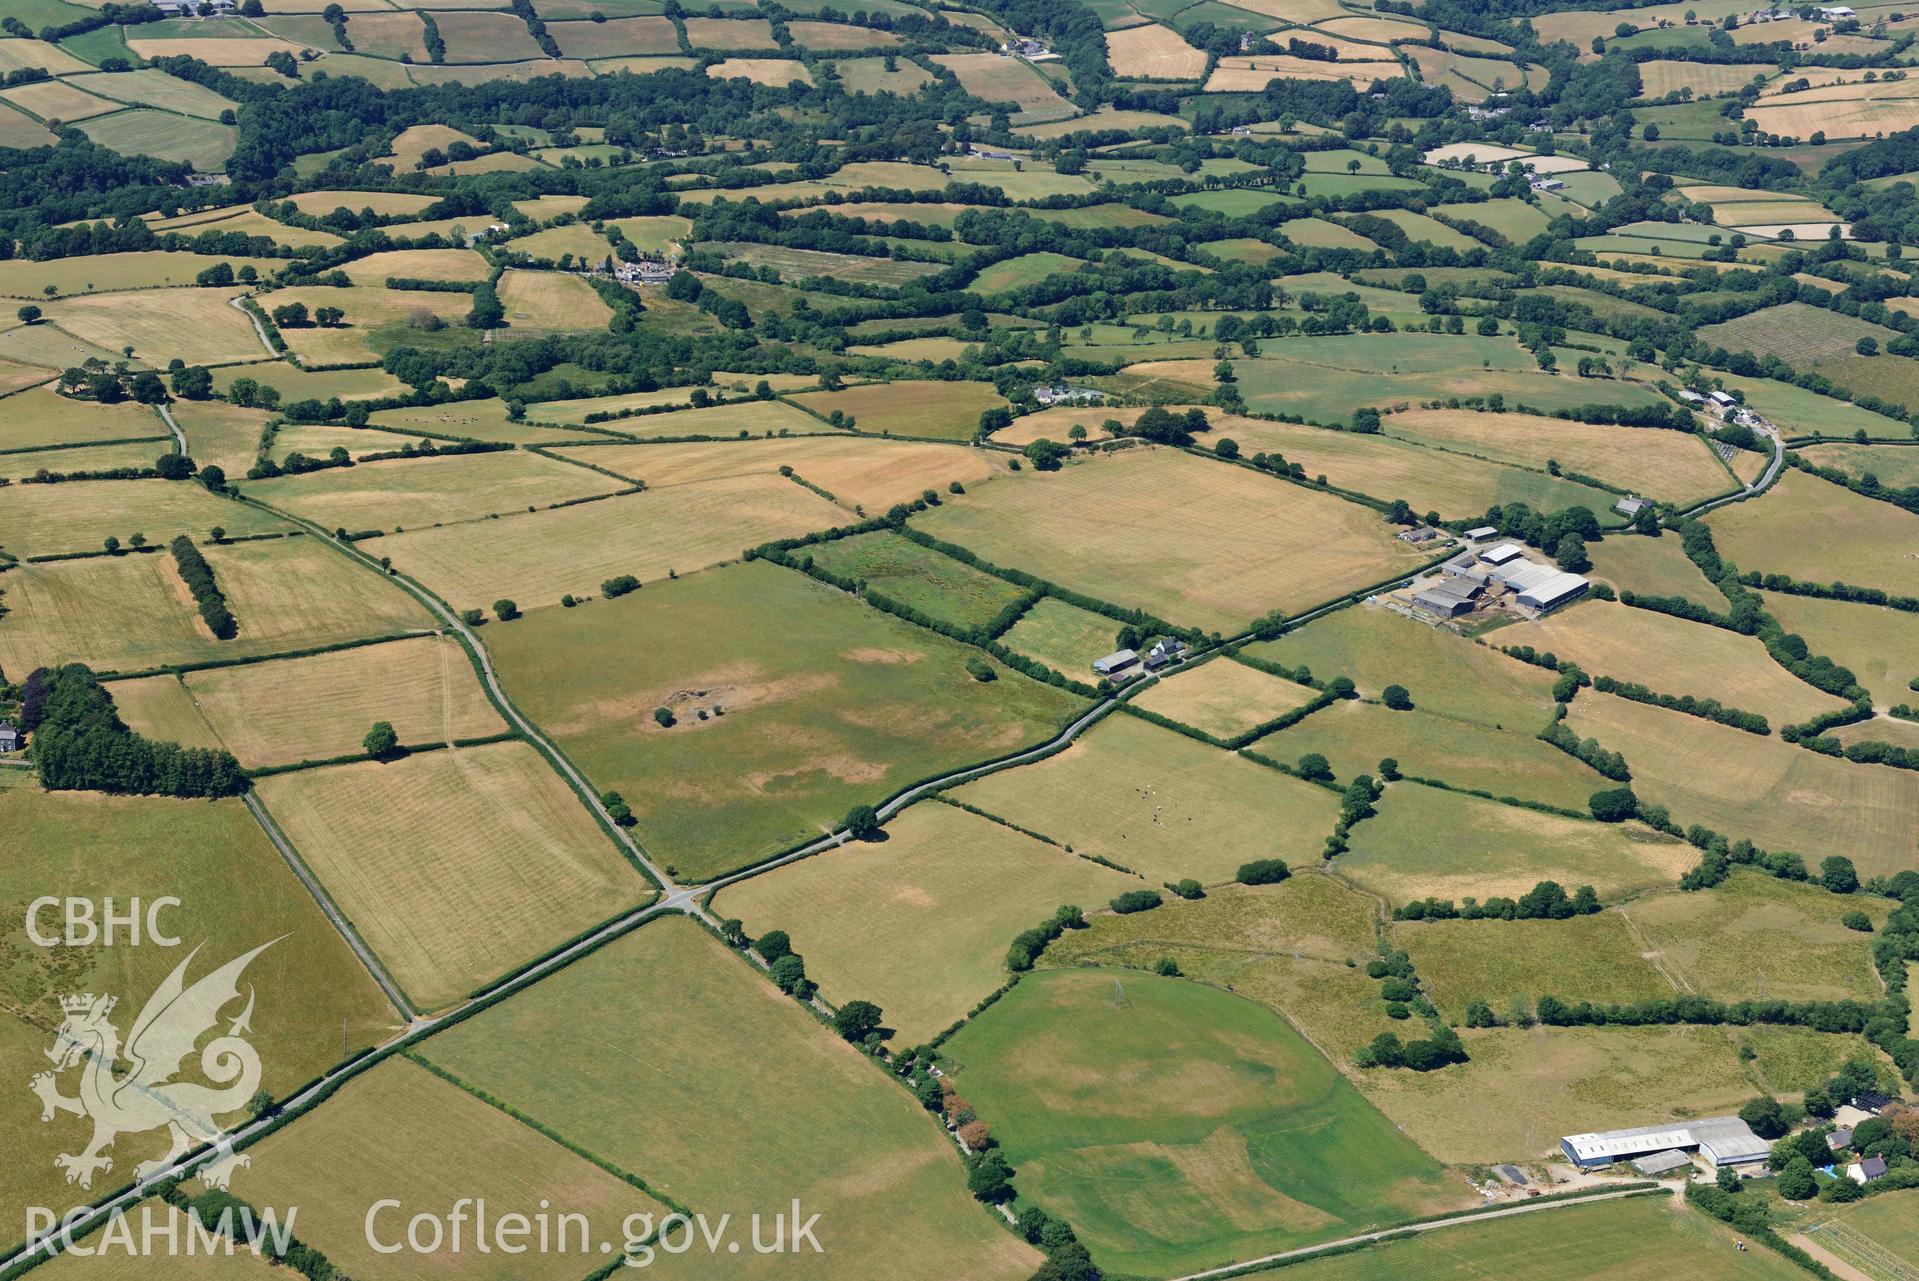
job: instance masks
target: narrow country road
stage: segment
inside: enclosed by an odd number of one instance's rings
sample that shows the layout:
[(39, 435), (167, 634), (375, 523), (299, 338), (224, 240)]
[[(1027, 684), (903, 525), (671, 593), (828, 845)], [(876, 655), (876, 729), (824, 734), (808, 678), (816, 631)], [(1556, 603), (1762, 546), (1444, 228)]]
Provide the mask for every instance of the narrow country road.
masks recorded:
[(185, 456), (189, 454), (187, 441), (182, 430), (172, 415), (170, 407), (167, 403), (163, 402), (155, 407), (173, 436), (177, 451), (180, 455)]
[[(683, 886), (670, 877), (612, 820), (594, 790), (563, 753), (510, 701), (478, 636), (440, 599), (402, 574), (388, 574), (373, 557), (308, 520), (249, 498), (240, 500), (282, 518), (410, 593), (464, 643), (481, 675), (490, 700), (512, 726), (527, 738), (576, 788), (629, 856), (660, 886), (660, 898), (613, 919), (575, 942), (481, 991), (462, 1004), (430, 1016), (419, 1016), (369, 948), (361, 941), (253, 793), (246, 794), (247, 806), (282, 856), (409, 1024), (397, 1037), (352, 1061), (334, 1067), (282, 1103), (275, 1117), (257, 1119), (230, 1130), (225, 1138), (241, 1149), (281, 1118), (301, 1113), (324, 1101), (338, 1086), (430, 1036), (479, 1002), (498, 1000), (526, 988), (663, 913), (684, 913), (717, 927), (700, 900), (722, 888), (847, 843), (847, 834), (837, 831), (776, 858), (700, 884)], [(1103, 698), (1044, 743), (998, 761), (965, 767), (909, 788), (875, 807), (883, 822), (921, 798), (948, 787), (1040, 759), (1071, 744), (1089, 728), (1162, 677), (1150, 673)], [(72, 1222), (75, 1239), (98, 1226), (108, 1215), (136, 1204), (156, 1182), (185, 1177), (216, 1153), (209, 1146), (180, 1157), (139, 1184), (94, 1205), (89, 1214)], [(58, 1238), (0, 1257), (0, 1272), (40, 1255), (57, 1253)], [(1343, 598), (1288, 619), (1296, 626), (1347, 604)], [(1372, 591), (1390, 591), (1430, 570), (1424, 566)], [(1549, 1209), (1561, 1201), (1471, 1217)], [(1251, 639), (1250, 629), (1220, 642), (1222, 647)]]
[(1180, 1277), (1173, 1281), (1206, 1281), (1260, 1265), (1270, 1265), (1344, 1246), (1351, 1246), (1405, 1233), (1421, 1233), (1524, 1214), (1545, 1212), (1564, 1207), (1584, 1205), (1651, 1193), (1645, 1188), (1560, 1200), (1528, 1201), (1504, 1208), (1470, 1213), (1399, 1227), (1389, 1228), (1266, 1256)]
[(1769, 425), (1762, 430), (1771, 442), (1773, 451), (1772, 457), (1762, 474), (1751, 485), (1745, 485), (1741, 492), (1706, 501), (1681, 513), (1682, 516), (1697, 517), (1723, 506), (1742, 501), (1765, 491), (1775, 483), (1784, 465), (1786, 446), (1777, 429)]
[(274, 348), (264, 327), (257, 316), (244, 306), (242, 299), (250, 295), (239, 295), (229, 300), (229, 305), (243, 314), (250, 322), (269, 358), (276, 358), (280, 355)]
[(382, 964), (346, 920), (286, 838), (259, 799), (257, 791), (250, 789), (243, 795), (243, 801), (272, 843), (336, 929), (358, 957), (398, 1011), (411, 1021), (416, 1019), (417, 1012)]

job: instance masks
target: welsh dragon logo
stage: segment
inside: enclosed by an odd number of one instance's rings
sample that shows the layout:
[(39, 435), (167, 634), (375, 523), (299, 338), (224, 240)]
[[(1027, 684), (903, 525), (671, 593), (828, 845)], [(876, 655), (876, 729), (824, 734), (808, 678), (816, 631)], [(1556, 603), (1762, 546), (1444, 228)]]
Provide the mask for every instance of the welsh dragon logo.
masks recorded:
[[(174, 1160), (196, 1146), (212, 1141), (219, 1155), (198, 1173), (209, 1185), (225, 1188), (234, 1169), (251, 1161), (235, 1152), (216, 1118), (244, 1108), (260, 1086), (261, 1066), (257, 1050), (247, 1041), (255, 996), (249, 985), (245, 1005), (224, 1031), (199, 1050), (200, 1071), (213, 1086), (176, 1079), (203, 1036), (220, 1024), (222, 1010), (241, 995), (239, 980), (248, 965), (277, 939), (252, 950), (188, 985), (185, 974), (200, 948), (196, 947), (153, 992), (123, 1041), (111, 1018), (118, 998), (88, 994), (60, 998), (64, 1019), (47, 1056), (55, 1067), (32, 1078), (31, 1089), (42, 1102), (42, 1123), (64, 1113), (93, 1120), (92, 1139), (83, 1151), (54, 1157), (69, 1183), (90, 1189), (96, 1174), (114, 1168), (108, 1151), (119, 1135), (167, 1129), (172, 1147), (164, 1157), (135, 1166), (135, 1178), (143, 1181), (164, 1171)], [(60, 1093), (60, 1075), (79, 1068), (78, 1096)]]

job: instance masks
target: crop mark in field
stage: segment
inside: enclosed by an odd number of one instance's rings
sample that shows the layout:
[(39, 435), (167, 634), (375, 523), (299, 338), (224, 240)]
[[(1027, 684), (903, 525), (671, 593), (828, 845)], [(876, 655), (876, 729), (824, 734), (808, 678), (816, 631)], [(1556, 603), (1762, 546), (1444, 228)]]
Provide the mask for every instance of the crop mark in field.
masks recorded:
[(1844, 1261), (1865, 1272), (1877, 1281), (1919, 1281), (1919, 1267), (1877, 1241), (1836, 1219), (1809, 1227), (1806, 1234)]

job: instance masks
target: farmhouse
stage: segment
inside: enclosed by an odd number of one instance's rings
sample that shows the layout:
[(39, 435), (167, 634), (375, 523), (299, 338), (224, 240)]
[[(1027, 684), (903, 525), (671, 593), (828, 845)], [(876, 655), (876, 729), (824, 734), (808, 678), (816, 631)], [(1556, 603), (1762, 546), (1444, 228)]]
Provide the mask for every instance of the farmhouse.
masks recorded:
[(1420, 525), (1403, 531), (1396, 535), (1399, 541), (1411, 544), (1424, 543), (1441, 537), (1443, 532), (1430, 526)]
[(1092, 665), (1093, 670), (1102, 677), (1111, 677), (1132, 667), (1138, 662), (1139, 657), (1136, 651), (1131, 649), (1121, 649), (1095, 661)]
[(1040, 405), (1049, 407), (1054, 405), (1098, 402), (1104, 398), (1104, 393), (1096, 389), (1056, 385), (1036, 387), (1033, 395)]
[(1636, 517), (1639, 512), (1650, 505), (1646, 500), (1635, 497), (1627, 497), (1614, 504), (1614, 510), (1629, 518)]
[(1854, 1182), (1863, 1186), (1885, 1176), (1888, 1171), (1888, 1166), (1884, 1157), (1872, 1156), (1851, 1164), (1846, 1168), (1846, 1175)]
[(1765, 1164), (1771, 1147), (1751, 1131), (1747, 1123), (1735, 1116), (1721, 1116), (1688, 1122), (1565, 1136), (1560, 1141), (1561, 1150), (1574, 1165), (1582, 1169), (1602, 1168), (1618, 1161), (1647, 1157), (1672, 1151), (1699, 1151), (1714, 1167), (1742, 1167)]
[(1144, 665), (1148, 671), (1156, 671), (1165, 666), (1181, 660), (1186, 652), (1186, 646), (1181, 642), (1172, 638), (1161, 638), (1150, 649), (1144, 660)]
[(24, 735), (18, 728), (7, 722), (0, 722), (0, 752), (9, 752), (17, 750), (23, 745)]
[(1830, 1151), (1837, 1153), (1851, 1146), (1853, 1135), (1852, 1128), (1842, 1127), (1831, 1132), (1827, 1137), (1827, 1145)]

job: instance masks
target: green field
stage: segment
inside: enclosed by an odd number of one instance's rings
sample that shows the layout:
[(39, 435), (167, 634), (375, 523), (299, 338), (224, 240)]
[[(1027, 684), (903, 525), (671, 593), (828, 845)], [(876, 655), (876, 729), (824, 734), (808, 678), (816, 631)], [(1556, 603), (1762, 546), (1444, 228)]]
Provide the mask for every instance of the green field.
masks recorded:
[(1844, 927), (1839, 919), (1854, 909), (1865, 912), (1877, 928), (1890, 908), (1888, 901), (1864, 894), (1839, 897), (1816, 887), (1784, 881), (1742, 870), (1718, 887), (1691, 894), (1658, 893), (1620, 908), (1658, 964), (1685, 987), (1724, 1001), (1771, 999), (1794, 1001), (1877, 999), (1883, 989), (1872, 964), (1870, 936)]
[(1719, 324), (1706, 326), (1698, 331), (1698, 340), (1734, 353), (1748, 351), (1761, 358), (1776, 356), (1799, 369), (1852, 354), (1856, 340), (1870, 336), (1882, 345), (1897, 332), (1838, 312), (1794, 302), (1768, 308)]
[(1919, 803), (1919, 780), (1908, 771), (1854, 764), (1692, 717), (1604, 695), (1584, 694), (1576, 700), (1567, 723), (1573, 731), (1624, 755), (1634, 775), (1633, 786), (1640, 799), (1668, 807), (1680, 825), (1702, 824), (1733, 839), (1747, 838), (1766, 850), (1799, 852), (1812, 865), (1830, 853), (1852, 858), (1862, 877), (1893, 872), (1912, 866), (1912, 814)]
[(1158, 910), (1127, 915), (1105, 914), (1090, 918), (1087, 930), (1067, 932), (1046, 951), (1044, 965), (1063, 969), (1091, 965), (1150, 971), (1163, 958), (1172, 958), (1186, 977), (1235, 992), (1279, 1011), (1336, 1063), (1349, 1067), (1355, 1054), (1380, 1032), (1405, 1030), (1387, 1016), (1377, 985), (1361, 967), (1375, 956), (1378, 902), (1334, 876), (1303, 871), (1274, 886), (1218, 886), (1197, 902), (1171, 899)]
[(1360, 1227), (1438, 1210), (1460, 1198), (1437, 1164), (1399, 1134), (1288, 1024), (1257, 1004), (1203, 985), (1145, 975), (1127, 975), (1117, 993), (1112, 974), (1052, 970), (1031, 976), (945, 1046), (958, 1068), (956, 1084), (998, 1137), (1018, 1175), (1022, 1195), (1072, 1223), (1102, 1267), (1138, 1275), (1177, 1274), (1342, 1235)]
[(1701, 1214), (1663, 1196), (1558, 1208), (1544, 1215), (1492, 1220), (1447, 1228), (1335, 1258), (1304, 1263), (1289, 1269), (1289, 1281), (1392, 1281), (1416, 1276), (1427, 1281), (1454, 1281), (1503, 1276), (1550, 1276), (1568, 1281), (1598, 1281), (1602, 1278), (1647, 1278), (1670, 1274), (1676, 1260), (1684, 1259), (1685, 1276), (1702, 1281), (1789, 1281), (1802, 1275), (1791, 1263), (1762, 1247), (1735, 1250), (1732, 1231)]
[(1120, 623), (1104, 615), (1096, 614), (1050, 596), (1040, 599), (1000, 640), (1015, 651), (1076, 679), (1086, 679), (1093, 661), (1113, 651)]
[(118, 152), (189, 164), (199, 171), (219, 171), (238, 143), (235, 127), (203, 119), (139, 107), (80, 122), (78, 126), (93, 142)]
[(1594, 791), (1612, 784), (1588, 766), (1521, 730), (1495, 730), (1476, 723), (1422, 710), (1392, 711), (1377, 703), (1340, 702), (1254, 744), (1252, 750), (1290, 764), (1309, 751), (1325, 756), (1342, 782), (1363, 773), (1377, 776), (1382, 758), (1396, 759), (1401, 774), (1436, 779), (1454, 786), (1578, 809)]
[[(1049, 739), (1081, 705), (1078, 699), (994, 665), (999, 679), (981, 683), (965, 667), (976, 652), (864, 606), (793, 571), (756, 562), (650, 586), (628, 597), (572, 610), (546, 610), (493, 632), (489, 644), (511, 696), (551, 733), (597, 787), (621, 790), (639, 819), (636, 833), (652, 855), (691, 878), (709, 878), (823, 833), (857, 803), (876, 804), (913, 781)], [(663, 730), (652, 714), (669, 708), (679, 723)]]
[(1332, 426), (1348, 421), (1355, 406), (1501, 394), (1508, 405), (1523, 404), (1548, 412), (1594, 403), (1640, 406), (1664, 403), (1656, 391), (1638, 385), (1541, 374), (1534, 369), (1531, 357), (1506, 338), (1451, 337), (1409, 334), (1306, 339), (1263, 348), (1260, 358), (1234, 362), (1245, 404), (1256, 411), (1289, 413)]
[(1919, 1231), (1915, 1231), (1915, 1202), (1919, 1202), (1919, 1193), (1904, 1191), (1871, 1198), (1818, 1216), (1820, 1221), (1806, 1232), (1813, 1244), (1870, 1275), (1902, 1276), (1919, 1267)]
[(1530, 1015), (1540, 995), (1605, 1004), (1669, 998), (1678, 990), (1654, 963), (1640, 954), (1641, 946), (1620, 913), (1612, 911), (1560, 921), (1453, 920), (1405, 923), (1393, 927), (1393, 942), (1410, 954), (1426, 992), (1450, 1022), (1463, 1022), (1468, 1002), (1484, 1001), (1503, 1017), (1520, 1013)]
[(963, 628), (985, 626), (1024, 595), (1023, 589), (892, 533), (877, 532), (812, 545), (799, 553), (834, 574), (861, 582), (869, 590), (946, 623)]
[(1122, 714), (1111, 717), (1058, 755), (964, 785), (954, 793), (955, 798), (1051, 838), (1078, 852), (1100, 856), (1158, 882), (1193, 877), (1210, 884), (1229, 880), (1242, 862), (1276, 856), (1297, 862), (1315, 854), (1338, 816), (1336, 795), (1170, 731)]
[[(1744, 569), (1787, 574), (1802, 580), (1823, 583), (1838, 581), (1879, 588), (1895, 594), (1919, 594), (1919, 560), (1910, 555), (1914, 537), (1919, 535), (1919, 517), (1804, 474), (1787, 474), (1763, 499), (1735, 504), (1709, 517), (1720, 554)], [(1807, 527), (1819, 530), (1816, 539), (1803, 536)]]
[(1690, 846), (1635, 824), (1611, 825), (1553, 815), (1409, 783), (1394, 784), (1378, 805), (1378, 815), (1352, 828), (1351, 852), (1335, 860), (1334, 866), (1357, 883), (1397, 903), (1432, 896), (1459, 901), (1466, 897), (1519, 896), (1547, 878), (1567, 887), (1591, 883), (1603, 898), (1672, 883), (1697, 860)]
[[(166, 1152), (165, 1132), (125, 1133), (111, 1152), (116, 1164), (87, 1190), (67, 1185), (53, 1163), (55, 1153), (82, 1151), (89, 1130), (73, 1116), (42, 1126), (23, 1088), (31, 1076), (50, 1067), (46, 1054), (61, 1023), (57, 997), (86, 991), (120, 998), (113, 1021), (124, 1036), (159, 983), (198, 945), (205, 949), (189, 972), (194, 979), (258, 946), (279, 938), (250, 966), (243, 984), (256, 990), (251, 1040), (260, 1053), (265, 1088), (283, 1096), (343, 1056), (387, 1037), (399, 1018), (237, 799), (213, 802), (40, 791), (20, 771), (0, 771), (0, 816), (12, 853), (0, 868), (0, 901), (10, 905), (3, 949), (8, 958), (0, 1021), (0, 1060), (22, 1085), (8, 1160), (0, 1171), (0, 1209), (19, 1217), (29, 1204), (64, 1209), (128, 1182), (136, 1165)], [(52, 891), (93, 899), (173, 896), (181, 902), (158, 919), (182, 947), (142, 945), (37, 947), (25, 933), (25, 906)], [(41, 918), (42, 931), (59, 932), (58, 913)], [(62, 1092), (72, 1095), (78, 1081), (70, 1073), (61, 1079)]]
[(1910, 682), (1919, 676), (1919, 615), (1867, 604), (1828, 600), (1781, 593), (1762, 593), (1767, 609), (1787, 631), (1802, 636), (1814, 653), (1821, 654), (1848, 668), (1869, 692), (1880, 711), (1890, 706), (1913, 701)]
[(1588, 548), (1594, 574), (1619, 590), (1650, 596), (1678, 596), (1716, 611), (1724, 609), (1725, 598), (1685, 555), (1677, 538), (1664, 535), (1658, 538), (1636, 537), (1609, 537)]
[(1495, 728), (1531, 734), (1544, 727), (1551, 713), (1553, 675), (1508, 659), (1485, 646), (1379, 608), (1360, 605), (1334, 612), (1272, 642), (1257, 642), (1247, 647), (1247, 654), (1293, 668), (1306, 667), (1322, 682), (1343, 675), (1354, 681), (1362, 696), (1376, 699), (1394, 682), (1408, 689), (1417, 708)]
[(756, 243), (712, 241), (702, 243), (701, 248), (759, 268), (770, 268), (784, 280), (797, 283), (816, 279), (835, 279), (886, 286), (899, 286), (940, 271), (938, 264), (817, 251)]
[[(850, 1046), (823, 1032), (812, 1018), (690, 921), (665, 918), (595, 953), (519, 997), (441, 1034), (421, 1047), (426, 1059), (561, 1132), (683, 1205), (729, 1207), (735, 1219), (789, 1208), (793, 1197), (821, 1217), (817, 1235), (823, 1251), (740, 1257), (740, 1276), (817, 1281), (890, 1272), (963, 1275), (978, 1281), (1024, 1281), (1038, 1264), (1038, 1254), (1009, 1234), (965, 1193), (965, 1171), (935, 1122)], [(636, 1105), (608, 1107), (612, 1099), (636, 1100)]]
[(885, 842), (854, 844), (723, 890), (714, 901), (716, 914), (741, 917), (750, 936), (785, 928), (828, 1000), (869, 999), (881, 1005), (900, 1045), (930, 1040), (1007, 979), (1004, 960), (1008, 942), (1067, 902), (1091, 910), (1142, 883), (948, 804), (921, 801), (887, 824)]
[(802, 392), (787, 398), (823, 420), (836, 411), (854, 418), (858, 430), (868, 433), (967, 441), (976, 435), (981, 412), (1007, 404), (990, 385), (981, 383), (902, 381), (849, 388), (838, 392)]
[(1050, 252), (1036, 252), (996, 262), (983, 270), (966, 286), (969, 291), (983, 296), (1002, 293), (1034, 284), (1054, 273), (1070, 273), (1081, 265), (1081, 260)]

